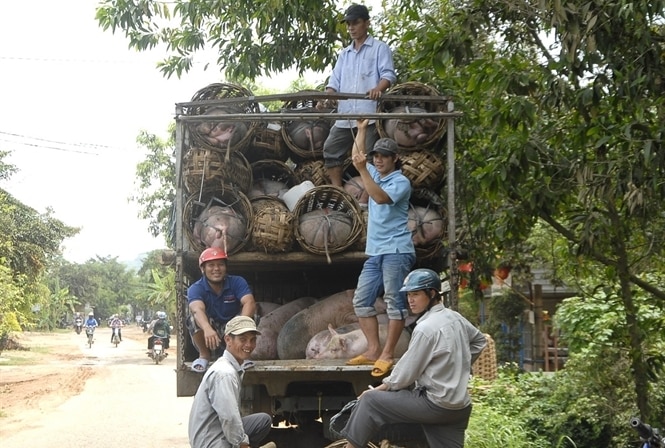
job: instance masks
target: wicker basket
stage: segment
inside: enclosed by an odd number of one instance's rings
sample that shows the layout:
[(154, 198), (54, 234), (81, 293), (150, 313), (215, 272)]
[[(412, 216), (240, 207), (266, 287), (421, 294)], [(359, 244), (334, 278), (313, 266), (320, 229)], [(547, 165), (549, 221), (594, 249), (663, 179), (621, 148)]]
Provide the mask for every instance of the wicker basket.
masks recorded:
[[(437, 120), (422, 118), (407, 119), (406, 118), (377, 120), (376, 125), (379, 135), (384, 138), (392, 138), (397, 142), (400, 149), (405, 150), (412, 150), (431, 149), (442, 137), (446, 129), (446, 120), (442, 118)], [(428, 112), (444, 112), (448, 109), (445, 102), (429, 102), (415, 99), (411, 101), (405, 100), (389, 100), (379, 101), (378, 112), (405, 112), (421, 110)], [(440, 96), (439, 92), (435, 88), (419, 82), (407, 82), (402, 84), (398, 84), (391, 88), (386, 94), (391, 94), (421, 96)], [(419, 127), (422, 131), (421, 138), (416, 140), (408, 136), (408, 132), (415, 132)]]
[(223, 208), (228, 211), (227, 216), (233, 220), (241, 228), (236, 232), (227, 233), (219, 247), (223, 248), (229, 254), (238, 253), (250, 239), (253, 214), (251, 203), (244, 193), (231, 186), (223, 185), (216, 189), (207, 189), (201, 192), (190, 195), (185, 204), (183, 213), (184, 231), (189, 242), (193, 249), (201, 251), (209, 246), (199, 234), (197, 237), (197, 228), (204, 231), (213, 225), (201, 219), (202, 214), (215, 206)]
[(289, 155), (286, 144), (282, 135), (281, 124), (271, 123), (266, 124), (261, 124), (255, 129), (253, 138), (247, 148), (243, 152), (250, 163), (266, 159), (272, 159), (284, 162), (288, 159)]
[(298, 183), (308, 180), (310, 181), (316, 186), (322, 186), (330, 184), (324, 164), (324, 160), (310, 160), (298, 164), (294, 170)]
[[(313, 118), (310, 121), (299, 118), (292, 120), (285, 120), (282, 124), (282, 137), (289, 150), (292, 160), (296, 161), (320, 159), (323, 157), (323, 144), (329, 133), (332, 126), (331, 120)], [(307, 94), (312, 92), (321, 93), (318, 91), (306, 91), (297, 92), (303, 96), (299, 99), (285, 102), (281, 110), (287, 117), (289, 113), (294, 113), (305, 114), (311, 112), (321, 112), (323, 111), (315, 109), (316, 102), (310, 98), (307, 98)], [(304, 134), (305, 130), (310, 133), (310, 137), (306, 139)]]
[(495, 343), (490, 334), (484, 334), (487, 340), (487, 345), (478, 358), (472, 365), (472, 374), (488, 381), (493, 381), (497, 378), (498, 374), (496, 350)]
[[(192, 98), (191, 102), (229, 98), (249, 98), (245, 101), (241, 101), (222, 106), (212, 106), (203, 104), (188, 107), (183, 111), (188, 115), (211, 115), (211, 120), (203, 122), (192, 122), (188, 126), (194, 145), (221, 151), (242, 151), (251, 141), (258, 123), (250, 121), (230, 120), (224, 121), (223, 116), (230, 113), (236, 114), (245, 113), (260, 113), (259, 103), (248, 99), (253, 96), (251, 91), (239, 85), (226, 83), (213, 83), (197, 91)], [(213, 136), (218, 133), (222, 133), (218, 138)]]
[[(428, 259), (439, 255), (443, 247), (443, 240), (445, 236), (447, 215), (447, 211), (443, 204), (443, 199), (430, 190), (422, 189), (414, 189), (412, 191), (409, 203), (409, 227), (412, 231), (416, 253), (418, 259)], [(426, 233), (431, 233), (431, 226), (440, 225), (442, 229), (441, 234), (433, 241), (423, 243), (422, 236)]]
[(402, 162), (402, 172), (411, 182), (412, 188), (417, 189), (422, 189), (439, 190), (445, 179), (445, 165), (443, 159), (433, 152), (424, 150), (419, 151), (403, 152), (399, 155)]
[(289, 252), (292, 248), (295, 241), (294, 222), (294, 216), (288, 209), (284, 202), (277, 198), (270, 196), (255, 197), (250, 201), (253, 209), (252, 242), (252, 246), (254, 250), (271, 253)]
[[(281, 184), (286, 191), (298, 183), (295, 173), (286, 163), (276, 160), (271, 160), (265, 159), (256, 162), (251, 165), (252, 173), (252, 177), (254, 184), (252, 190), (248, 195), (251, 201), (254, 197), (266, 195), (282, 197), (278, 192), (274, 192), (268, 191), (268, 188), (278, 188)], [(270, 185), (270, 183), (275, 183), (275, 185)]]
[(247, 193), (252, 185), (252, 170), (250, 164), (240, 152), (232, 152), (225, 155), (218, 151), (200, 147), (190, 148), (185, 155), (183, 163), (183, 173), (185, 185), (189, 193), (196, 193), (206, 189), (217, 188), (223, 185), (234, 186)]
[[(307, 191), (295, 206), (293, 212), (297, 220), (295, 227), (295, 233), (296, 239), (304, 251), (320, 255), (326, 255), (330, 263), (329, 255), (341, 252), (353, 245), (360, 236), (362, 229), (362, 220), (359, 208), (355, 200), (340, 188), (329, 186), (320, 186)], [(323, 236), (324, 243), (313, 243), (310, 235), (306, 235), (303, 231), (304, 226), (312, 226), (318, 229)], [(342, 234), (346, 234), (346, 238), (338, 239), (337, 234), (338, 230)]]

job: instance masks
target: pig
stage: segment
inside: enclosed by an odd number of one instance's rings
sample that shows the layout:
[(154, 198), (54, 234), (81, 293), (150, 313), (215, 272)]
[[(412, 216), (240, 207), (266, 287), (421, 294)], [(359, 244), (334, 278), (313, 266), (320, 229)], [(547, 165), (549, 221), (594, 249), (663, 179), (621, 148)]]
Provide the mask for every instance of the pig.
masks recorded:
[(253, 185), (247, 196), (250, 200), (260, 196), (267, 196), (282, 197), (288, 190), (288, 186), (283, 182), (276, 181), (268, 179), (258, 179), (253, 182)]
[(412, 240), (415, 247), (426, 247), (440, 240), (444, 235), (444, 223), (443, 216), (437, 210), (427, 207), (410, 205), (408, 213), (408, 219), (407, 226), (412, 234)]
[(353, 227), (353, 217), (344, 212), (331, 210), (327, 208), (323, 208), (302, 214), (299, 219), (299, 231), (305, 243), (310, 246), (320, 250), (326, 250), (340, 247), (346, 244), (352, 235)]
[[(349, 324), (336, 329), (329, 325), (327, 329), (316, 334), (309, 342), (306, 349), (306, 359), (350, 359), (365, 352), (367, 348), (367, 342), (360, 328), (359, 324)], [(377, 318), (379, 326), (379, 334), (381, 345), (385, 343), (389, 319), (386, 314), (378, 314)], [(395, 357), (401, 356), (407, 349), (410, 338), (410, 333), (404, 330), (400, 336), (396, 348)], [(405, 322), (406, 326), (410, 325), (415, 321), (416, 317), (408, 316)]]
[(195, 224), (193, 231), (194, 237), (207, 247), (218, 247), (223, 249), (228, 253), (233, 251), (246, 237), (247, 229), (247, 225), (243, 216), (230, 207), (212, 206), (202, 212)]
[[(246, 123), (240, 122), (202, 122), (196, 126), (196, 130), (203, 139), (210, 145), (221, 148), (229, 148), (238, 143), (248, 133), (248, 127)], [(217, 116), (232, 113), (241, 113), (241, 111), (230, 108), (221, 108), (212, 108), (205, 112), (205, 115)]]
[(310, 297), (303, 297), (287, 303), (279, 307), (275, 310), (267, 314), (260, 319), (257, 328), (261, 332), (261, 336), (257, 340), (257, 344), (256, 348), (252, 354), (252, 359), (257, 360), (270, 360), (277, 359), (277, 343), (278, 335), (286, 322), (297, 313), (315, 303), (317, 299)]
[(287, 128), (287, 133), (294, 145), (303, 150), (313, 152), (322, 150), (325, 141), (330, 131), (330, 126), (328, 122), (323, 120), (318, 120), (314, 121), (294, 121), (289, 124)]
[[(395, 140), (400, 147), (409, 148), (420, 145), (431, 139), (439, 126), (438, 122), (429, 118), (415, 118), (411, 120), (404, 118), (399, 119), (387, 119), (384, 123), (384, 128), (387, 136)], [(403, 112), (408, 113), (424, 113), (428, 111), (418, 107), (401, 106), (394, 109), (390, 112), (399, 113)]]
[(352, 302), (354, 290), (350, 289), (334, 294), (323, 299), (296, 314), (287, 321), (279, 333), (277, 340), (277, 350), (279, 359), (304, 359), (307, 345), (310, 339), (317, 333), (326, 328), (329, 323), (335, 327), (357, 322), (357, 318), (354, 312)]
[(267, 302), (256, 302), (256, 311), (254, 319), (257, 322), (259, 322), (261, 318), (274, 311), (282, 305), (277, 303)]
[(344, 190), (357, 200), (360, 205), (368, 206), (369, 195), (366, 190), (363, 182), (361, 176), (355, 176), (345, 181), (344, 186)]

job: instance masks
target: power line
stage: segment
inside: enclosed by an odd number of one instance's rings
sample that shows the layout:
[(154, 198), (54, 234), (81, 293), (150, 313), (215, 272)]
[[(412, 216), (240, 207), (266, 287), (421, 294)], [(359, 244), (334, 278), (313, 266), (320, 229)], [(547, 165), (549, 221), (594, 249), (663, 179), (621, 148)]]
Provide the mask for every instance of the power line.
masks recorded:
[[(58, 141), (36, 137), (27, 136), (22, 134), (0, 131), (0, 135), (4, 135), (12, 137), (17, 137), (26, 140), (31, 140), (39, 142), (44, 142), (45, 144), (7, 139), (0, 138), (0, 141), (47, 149), (52, 149), (66, 152), (79, 153), (89, 155), (100, 155), (100, 152), (93, 152), (69, 148), (70, 147), (78, 148), (103, 149), (118, 151), (129, 151), (131, 149), (114, 147), (106, 145), (91, 143), (75, 143)], [(52, 145), (63, 145), (66, 147), (64, 148)]]

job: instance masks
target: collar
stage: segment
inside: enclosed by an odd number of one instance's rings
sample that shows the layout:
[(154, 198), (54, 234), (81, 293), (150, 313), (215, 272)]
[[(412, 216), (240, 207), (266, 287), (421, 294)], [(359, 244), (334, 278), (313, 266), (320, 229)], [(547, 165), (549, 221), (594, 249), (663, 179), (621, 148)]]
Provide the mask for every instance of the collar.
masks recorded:
[[(365, 46), (373, 46), (375, 40), (369, 33), (367, 37), (361, 46), (360, 48), (364, 47)], [(353, 41), (346, 47), (345, 47), (344, 51), (351, 52), (349, 51), (354, 51), (355, 46), (354, 48), (355, 42)]]

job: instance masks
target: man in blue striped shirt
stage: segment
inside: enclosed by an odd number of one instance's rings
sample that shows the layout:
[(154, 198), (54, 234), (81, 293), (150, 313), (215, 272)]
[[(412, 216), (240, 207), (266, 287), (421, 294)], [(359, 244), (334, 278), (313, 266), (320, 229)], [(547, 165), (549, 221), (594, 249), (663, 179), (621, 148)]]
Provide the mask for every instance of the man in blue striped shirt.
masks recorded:
[[(354, 4), (347, 9), (342, 22), (346, 23), (348, 32), (353, 42), (342, 50), (334, 67), (326, 88), (326, 92), (355, 93), (367, 94), (368, 100), (340, 100), (337, 109), (338, 113), (376, 113), (377, 101), (383, 92), (396, 82), (392, 53), (388, 45), (369, 35), (370, 19), (368, 9), (363, 5)], [(331, 184), (340, 187), (342, 186), (343, 164), (352, 147), (357, 129), (356, 120), (337, 120), (324, 144), (323, 151), (325, 167)], [(373, 120), (371, 121), (366, 134), (366, 148), (372, 148), (379, 137)], [(323, 107), (331, 105), (324, 102)]]

